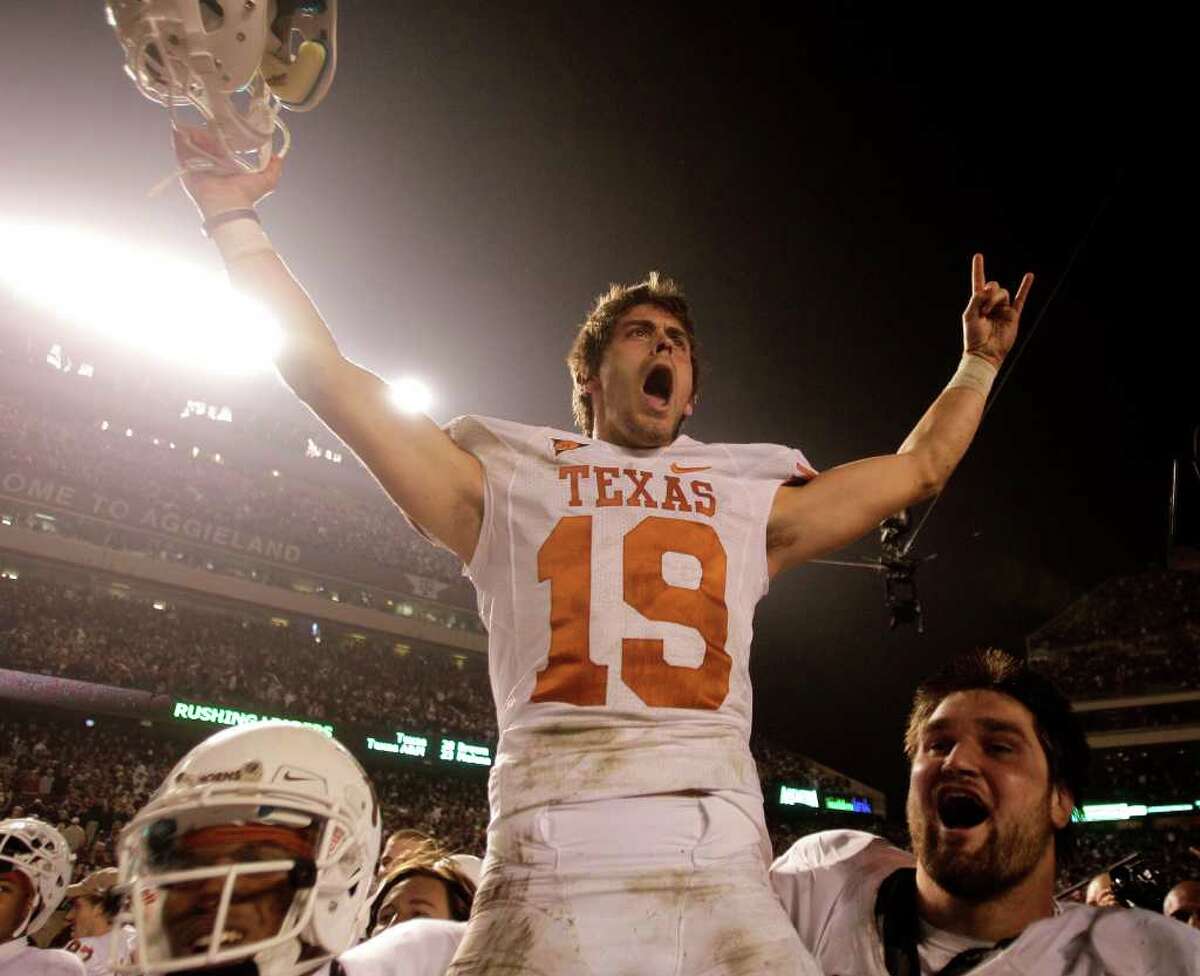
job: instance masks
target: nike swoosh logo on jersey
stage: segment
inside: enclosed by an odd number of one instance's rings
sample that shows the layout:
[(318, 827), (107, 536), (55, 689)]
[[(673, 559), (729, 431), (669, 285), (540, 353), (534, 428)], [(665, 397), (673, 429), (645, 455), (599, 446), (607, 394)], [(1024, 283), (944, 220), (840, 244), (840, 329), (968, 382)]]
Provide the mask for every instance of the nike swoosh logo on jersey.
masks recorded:
[(682, 466), (672, 462), (669, 469), (676, 474), (684, 474), (700, 472), (708, 470), (712, 467), (708, 465), (700, 466)]
[(310, 776), (293, 776), (290, 771), (285, 771), (282, 778), (286, 781), (295, 782), (314, 782), (318, 778)]

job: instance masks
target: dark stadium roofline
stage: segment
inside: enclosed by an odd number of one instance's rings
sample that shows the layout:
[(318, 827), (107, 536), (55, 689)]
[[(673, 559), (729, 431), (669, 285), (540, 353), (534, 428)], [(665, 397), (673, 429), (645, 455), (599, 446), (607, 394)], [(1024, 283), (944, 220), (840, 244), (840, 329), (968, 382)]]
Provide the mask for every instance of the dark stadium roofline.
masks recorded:
[(1177, 725), (1127, 730), (1105, 731), (1089, 733), (1087, 739), (1089, 745), (1093, 750), (1135, 746), (1164, 745), (1200, 741), (1200, 725)]
[[(1136, 602), (1127, 594), (1118, 592), (1123, 584), (1133, 582), (1164, 583), (1174, 581), (1190, 588), (1200, 595), (1200, 573), (1179, 569), (1153, 568), (1137, 573), (1122, 574), (1108, 578), (1095, 586), (1085, 594), (1074, 600), (1026, 637), (1026, 652), (1032, 657), (1035, 652), (1050, 653), (1069, 650), (1073, 647), (1102, 640), (1116, 641), (1129, 638), (1129, 634), (1117, 634), (1083, 642), (1059, 640), (1054, 644), (1049, 643), (1057, 640), (1057, 634), (1067, 626), (1069, 622), (1085, 614), (1089, 606), (1101, 605), (1107, 607), (1120, 602), (1112, 597), (1127, 597), (1126, 603)], [(1168, 624), (1163, 631), (1171, 629)]]
[(1200, 690), (1193, 691), (1153, 693), (1140, 695), (1124, 696), (1101, 699), (1090, 699), (1070, 702), (1072, 710), (1078, 712), (1089, 712), (1131, 707), (1160, 705), (1191, 701), (1200, 701)]

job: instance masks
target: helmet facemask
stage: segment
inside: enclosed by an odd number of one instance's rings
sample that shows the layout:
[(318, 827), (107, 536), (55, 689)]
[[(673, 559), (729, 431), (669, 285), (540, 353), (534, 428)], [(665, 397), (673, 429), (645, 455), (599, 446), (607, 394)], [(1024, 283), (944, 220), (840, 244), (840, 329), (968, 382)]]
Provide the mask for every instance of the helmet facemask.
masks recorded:
[(26, 879), (32, 889), (32, 896), (22, 919), (18, 921), (11, 938), (19, 938), (42, 927), (49, 919), (64, 897), (70, 874), (72, 860), (66, 840), (50, 825), (34, 818), (18, 818), (0, 822), (0, 873), (15, 871)]
[(38, 906), (38, 897), (33, 880), (28, 872), (15, 862), (0, 857), (0, 880), (4, 880), (6, 875), (11, 875), (25, 892), (26, 904), (16, 920), (11, 932), (6, 935), (0, 932), (0, 944), (20, 938), (29, 932), (29, 924)]
[(343, 949), (321, 932), (315, 915), (319, 903), (323, 914), (336, 913), (347, 897), (346, 865), (359, 857), (345, 841), (354, 828), (327, 803), (310, 798), (298, 803), (295, 795), (271, 797), (269, 788), (261, 789), (253, 804), (236, 802), (231, 790), (207, 787), (173, 796), (174, 802), (138, 816), (122, 838), (122, 878), (128, 882), (132, 921), (139, 935), (138, 970), (148, 973), (169, 973), (253, 959), (261, 976), (306, 972)]

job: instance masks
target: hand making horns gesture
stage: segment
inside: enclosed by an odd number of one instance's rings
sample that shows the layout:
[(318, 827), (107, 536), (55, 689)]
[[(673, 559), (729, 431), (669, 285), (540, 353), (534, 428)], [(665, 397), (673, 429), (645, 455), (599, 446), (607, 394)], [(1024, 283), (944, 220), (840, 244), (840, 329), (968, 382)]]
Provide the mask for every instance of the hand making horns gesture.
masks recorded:
[(1031, 272), (1023, 276), (1014, 299), (1010, 300), (1010, 293), (994, 281), (985, 281), (983, 254), (975, 253), (972, 262), (972, 294), (963, 316), (964, 346), (966, 352), (982, 357), (998, 368), (1015, 343), (1020, 316), (1034, 279)]

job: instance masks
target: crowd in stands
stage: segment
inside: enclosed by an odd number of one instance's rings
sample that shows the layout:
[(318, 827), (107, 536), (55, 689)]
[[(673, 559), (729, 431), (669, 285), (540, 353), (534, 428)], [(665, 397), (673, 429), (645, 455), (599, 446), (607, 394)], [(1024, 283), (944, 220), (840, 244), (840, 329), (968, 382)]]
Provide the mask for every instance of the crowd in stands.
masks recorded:
[(1121, 639), (1131, 641), (1175, 630), (1200, 619), (1200, 574), (1168, 570), (1149, 570), (1142, 573), (1111, 578), (1071, 605), (1030, 637), (1031, 647), (1060, 648), (1087, 644), (1095, 641)]
[(486, 845), (486, 831), (489, 815), (485, 777), (477, 775), (434, 775), (421, 770), (398, 768), (385, 770), (371, 770), (371, 776), (383, 810), (385, 836), (393, 830), (404, 828), (416, 829), (434, 838), (451, 850), (483, 856)]
[(144, 600), (43, 583), (24, 576), (18, 580), (0, 580), (0, 667), (118, 686), (296, 718), (355, 724), (385, 732), (396, 729), (420, 733), (442, 733), (491, 743), (495, 738), (495, 721), (483, 656), (472, 653), (455, 657), (444, 651), (413, 648), (401, 657), (393, 643), (382, 638), (358, 638), (342, 634), (313, 635), (310, 624), (275, 625), (263, 620), (166, 603), (160, 611)]
[(1094, 750), (1092, 756), (1090, 795), (1101, 801), (1152, 804), (1162, 804), (1183, 801), (1191, 802), (1200, 796), (1200, 741), (1150, 746), (1132, 746)]
[(75, 852), (77, 877), (115, 863), (114, 837), (155, 790), (183, 749), (164, 748), (164, 742), (149, 741), (132, 728), (123, 726), (86, 728), (81, 721), (74, 723), (0, 718), (0, 817), (25, 815), (38, 817), (61, 828)]
[[(435, 547), (415, 532), (379, 489), (363, 478), (360, 491), (292, 476), (275, 478), (267, 466), (240, 465), (230, 456), (217, 463), (207, 453), (194, 458), (185, 443), (173, 450), (165, 437), (157, 445), (148, 434), (127, 437), (119, 428), (101, 430), (101, 420), (76, 421), (46, 416), (15, 396), (0, 396), (0, 467), (29, 472), (75, 485), (84, 485), (98, 494), (236, 530), (244, 536), (257, 536), (300, 546), (306, 566), (365, 582), (404, 588), (406, 572), (438, 581), (444, 585), (437, 598), (469, 608), (474, 606), (473, 592), (461, 577), (461, 564), (452, 554)], [(114, 543), (134, 534), (129, 531), (113, 534)]]
[(1051, 657), (1034, 659), (1036, 668), (1050, 678), (1070, 697), (1077, 700), (1099, 699), (1158, 692), (1195, 691), (1200, 685), (1200, 621), (1180, 627), (1171, 633), (1151, 636), (1134, 643), (1123, 640), (1115, 640), (1058, 651)]
[(1071, 698), (1083, 700), (1156, 692), (1191, 691), (1200, 686), (1200, 573), (1158, 570), (1111, 579), (1071, 606), (1029, 638), (1031, 658), (1038, 669), (1055, 681)]
[[(77, 875), (115, 863), (114, 841), (121, 828), (147, 800), (191, 743), (158, 735), (126, 722), (101, 720), (95, 727), (86, 727), (82, 720), (0, 718), (0, 818), (17, 815), (36, 816), (60, 827), (74, 848)], [(370, 774), (383, 810), (385, 832), (402, 827), (417, 828), (457, 851), (483, 853), (487, 815), (486, 780), (478, 775), (437, 775), (424, 770), (372, 769)]]
[(850, 779), (816, 763), (807, 757), (781, 747), (763, 735), (755, 732), (751, 740), (751, 748), (759, 770), (760, 781), (764, 783), (779, 781), (795, 786), (814, 788), (844, 796), (852, 795), (856, 789)]
[(1079, 713), (1080, 723), (1088, 733), (1121, 730), (1132, 730), (1166, 726), (1188, 725), (1200, 726), (1200, 698), (1191, 700), (1152, 705), (1101, 709)]

